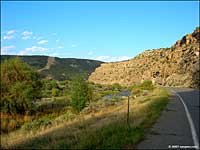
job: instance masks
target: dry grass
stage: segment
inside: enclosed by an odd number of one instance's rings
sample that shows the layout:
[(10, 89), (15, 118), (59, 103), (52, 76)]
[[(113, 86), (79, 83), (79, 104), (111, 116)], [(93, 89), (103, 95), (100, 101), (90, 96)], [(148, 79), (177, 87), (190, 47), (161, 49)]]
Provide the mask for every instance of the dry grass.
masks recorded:
[[(77, 145), (81, 147), (81, 142), (83, 135), (89, 135), (94, 136), (97, 130), (110, 125), (114, 124), (119, 125), (126, 126), (127, 101), (125, 97), (124, 100), (120, 102), (120, 105), (107, 106), (98, 111), (87, 114), (82, 113), (78, 115), (75, 119), (63, 121), (62, 123), (56, 124), (48, 128), (42, 129), (35, 131), (29, 131), (29, 132), (21, 130), (16, 131), (11, 133), (7, 135), (1, 135), (1, 147), (6, 148), (65, 148), (77, 148)], [(150, 110), (150, 106), (160, 100), (158, 99), (163, 96), (166, 97), (167, 93), (161, 89), (156, 89), (147, 96), (140, 97), (136, 98), (130, 98), (130, 126), (135, 128), (140, 126), (147, 118)]]
[(31, 120), (31, 117), (27, 115), (23, 116), (25, 115), (11, 115), (4, 113), (0, 113), (1, 119), (1, 134), (3, 133), (7, 133), (11, 131), (15, 130), (25, 122), (27, 122)]

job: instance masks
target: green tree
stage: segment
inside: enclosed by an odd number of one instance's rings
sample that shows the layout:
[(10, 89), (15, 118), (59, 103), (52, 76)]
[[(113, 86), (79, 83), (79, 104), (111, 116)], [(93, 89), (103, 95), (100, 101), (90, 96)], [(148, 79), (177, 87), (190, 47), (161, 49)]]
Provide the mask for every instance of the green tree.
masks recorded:
[(51, 87), (53, 88), (57, 88), (58, 86), (56, 80), (52, 80), (51, 83)]
[(118, 83), (114, 83), (113, 85), (112, 83), (112, 89), (114, 90), (118, 90), (119, 92), (122, 88), (120, 84)]
[(72, 82), (72, 89), (71, 100), (71, 104), (74, 109), (79, 112), (85, 107), (87, 102), (91, 102), (92, 100), (92, 90), (89, 86), (87, 82), (81, 77), (79, 77), (75, 78)]
[(5, 60), (5, 62), (1, 64), (1, 111), (6, 112), (4, 113), (15, 114), (13, 113), (24, 114), (30, 112), (32, 112), (34, 108), (34, 100), (40, 98), (40, 92), (41, 82), (37, 79), (39, 78), (37, 72), (32, 68), (28, 65), (24, 63), (18, 58), (15, 58), (11, 59)]
[(141, 89), (146, 90), (153, 90), (154, 88), (154, 86), (151, 80), (145, 80), (141, 83), (140, 87)]
[(56, 88), (52, 88), (52, 96), (55, 97), (59, 95), (59, 90)]

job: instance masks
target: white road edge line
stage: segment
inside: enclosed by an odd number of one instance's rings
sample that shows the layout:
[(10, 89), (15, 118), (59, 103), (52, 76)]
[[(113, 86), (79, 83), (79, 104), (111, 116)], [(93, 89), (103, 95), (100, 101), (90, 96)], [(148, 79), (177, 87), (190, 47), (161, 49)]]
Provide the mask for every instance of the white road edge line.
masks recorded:
[(171, 91), (176, 94), (178, 96), (182, 103), (184, 107), (186, 114), (190, 127), (191, 131), (194, 144), (196, 149), (199, 149), (199, 144), (198, 139), (195, 128), (193, 122), (193, 121), (187, 107), (181, 96), (173, 90)]

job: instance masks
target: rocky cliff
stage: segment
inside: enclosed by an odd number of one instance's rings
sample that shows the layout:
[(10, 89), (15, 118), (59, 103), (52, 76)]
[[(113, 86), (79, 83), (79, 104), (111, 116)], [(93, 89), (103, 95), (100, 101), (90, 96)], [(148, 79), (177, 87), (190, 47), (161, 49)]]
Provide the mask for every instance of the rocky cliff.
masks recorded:
[(199, 70), (199, 55), (200, 47), (199, 49), (200, 38), (199, 27), (191, 34), (185, 35), (182, 39), (177, 41), (171, 48), (164, 48), (149, 50), (147, 50), (132, 59), (125, 61), (120, 62), (108, 63), (101, 64), (101, 66), (97, 68), (89, 77), (89, 81), (96, 83), (105, 84), (109, 84), (118, 83), (124, 85), (130, 85), (134, 83), (138, 83), (144, 80), (152, 80), (156, 84), (167, 86), (195, 87), (200, 87)]

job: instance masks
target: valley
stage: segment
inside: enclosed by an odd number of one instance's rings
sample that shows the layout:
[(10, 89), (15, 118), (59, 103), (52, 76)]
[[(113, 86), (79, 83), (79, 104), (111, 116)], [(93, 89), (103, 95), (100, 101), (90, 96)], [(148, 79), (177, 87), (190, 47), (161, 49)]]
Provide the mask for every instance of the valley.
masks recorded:
[[(199, 26), (194, 32), (185, 36), (174, 44), (171, 48), (163, 48), (145, 51), (130, 60), (109, 63), (93, 60), (69, 58), (62, 58), (46, 56), (27, 56), (1, 55), (1, 149), (70, 149), (134, 149), (140, 147), (140, 142), (145, 139), (147, 133), (150, 133), (151, 129), (168, 105), (174, 102), (174, 93), (170, 91), (171, 87), (176, 87), (199, 88)], [(130, 105), (128, 100), (129, 95)]]
[(185, 1), (67, 1), (13, 1), (1, 0), (1, 32), (0, 91), (0, 150), (7, 150), (29, 149), (38, 150), (49, 150), (53, 149), (60, 150), (140, 150), (199, 149), (200, 127), (199, 121), (200, 108), (199, 104), (200, 100), (200, 27), (199, 0)]

